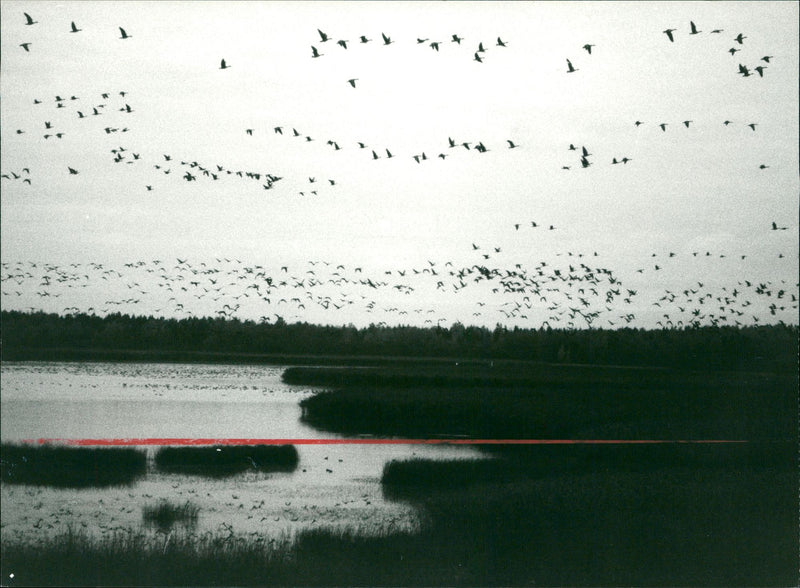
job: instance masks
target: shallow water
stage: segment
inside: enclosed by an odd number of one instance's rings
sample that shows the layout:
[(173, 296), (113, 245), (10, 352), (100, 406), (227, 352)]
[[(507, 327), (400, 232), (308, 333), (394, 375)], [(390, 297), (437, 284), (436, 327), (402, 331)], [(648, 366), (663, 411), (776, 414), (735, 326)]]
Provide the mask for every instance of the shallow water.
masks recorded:
[[(420, 515), (408, 504), (384, 500), (380, 480), (385, 462), (413, 457), (441, 458), (474, 458), (481, 454), (471, 447), (388, 445), (298, 445), (299, 465), (293, 473), (248, 472), (223, 479), (160, 473), (150, 465), (147, 475), (130, 486), (109, 488), (63, 489), (2, 483), (0, 491), (3, 507), (0, 519), (2, 540), (35, 540), (73, 528), (96, 536), (142, 527), (142, 507), (167, 499), (180, 505), (188, 501), (200, 508), (195, 532), (231, 532), (278, 539), (290, 537), (299, 530), (315, 527), (351, 528), (366, 534), (417, 529)], [(2, 389), (0, 430), (3, 443), (44, 438), (240, 438), (319, 439), (340, 437), (302, 424), (299, 401), (315, 392), (314, 388), (286, 385), (280, 380), (283, 368), (264, 366), (169, 364), (19, 362), (1, 364), (0, 377)]]

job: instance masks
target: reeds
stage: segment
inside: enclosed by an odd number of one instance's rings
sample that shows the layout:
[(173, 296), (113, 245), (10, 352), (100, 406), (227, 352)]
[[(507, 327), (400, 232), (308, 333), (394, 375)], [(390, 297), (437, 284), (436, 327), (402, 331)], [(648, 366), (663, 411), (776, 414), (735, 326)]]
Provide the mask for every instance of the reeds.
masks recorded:
[(196, 526), (200, 508), (188, 501), (182, 504), (177, 504), (164, 499), (153, 505), (145, 505), (142, 510), (143, 512), (143, 520), (147, 526), (154, 526), (163, 531), (167, 531), (176, 525), (181, 525), (187, 528), (192, 528)]
[(299, 459), (296, 448), (291, 445), (274, 446), (270, 445), (262, 445), (230, 446), (217, 445), (204, 447), (162, 447), (155, 454), (155, 467), (163, 472), (199, 475), (213, 477), (224, 477), (250, 470), (265, 472), (290, 472), (296, 469)]
[(269, 540), (263, 536), (226, 533), (193, 534), (176, 531), (170, 534), (120, 533), (98, 539), (77, 532), (25, 543), (2, 544), (3, 571), (15, 573), (14, 585), (160, 585), (447, 586), (588, 585), (691, 586), (795, 585), (798, 547), (797, 481), (795, 472), (770, 470), (714, 471), (671, 468), (650, 472), (602, 471), (579, 475), (557, 474), (537, 480), (483, 480), (463, 488), (422, 491), (415, 501), (424, 512), (425, 525), (416, 533), (388, 533), (373, 538), (350, 531), (322, 529), (300, 532), (293, 541)]
[(146, 473), (146, 454), (142, 451), (132, 448), (105, 448), (71, 447), (45, 445), (39, 446), (11, 444), (1, 444), (0, 451), (3, 483), (39, 485), (67, 488), (100, 487), (131, 484)]

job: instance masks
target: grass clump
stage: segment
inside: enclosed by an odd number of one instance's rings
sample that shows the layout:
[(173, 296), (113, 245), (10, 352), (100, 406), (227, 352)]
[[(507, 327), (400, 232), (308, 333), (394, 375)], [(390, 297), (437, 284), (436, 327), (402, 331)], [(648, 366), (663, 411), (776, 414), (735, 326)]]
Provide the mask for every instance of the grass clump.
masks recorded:
[(9, 444), (1, 444), (0, 449), (0, 459), (3, 483), (39, 485), (66, 488), (101, 487), (131, 484), (146, 473), (146, 454), (142, 451), (132, 448), (105, 448), (71, 447), (44, 445), (40, 446)]
[(290, 472), (295, 470), (299, 461), (299, 457), (296, 448), (291, 445), (274, 446), (270, 445), (236, 446), (215, 445), (206, 447), (161, 447), (155, 455), (155, 465), (161, 471), (171, 473), (180, 473), (213, 477), (223, 477), (251, 470), (266, 472)]
[(198, 519), (199, 507), (187, 501), (183, 504), (179, 504), (173, 503), (167, 500), (162, 500), (154, 505), (145, 505), (143, 508), (143, 520), (147, 526), (154, 526), (163, 531), (167, 531), (177, 524), (190, 528), (195, 527)]

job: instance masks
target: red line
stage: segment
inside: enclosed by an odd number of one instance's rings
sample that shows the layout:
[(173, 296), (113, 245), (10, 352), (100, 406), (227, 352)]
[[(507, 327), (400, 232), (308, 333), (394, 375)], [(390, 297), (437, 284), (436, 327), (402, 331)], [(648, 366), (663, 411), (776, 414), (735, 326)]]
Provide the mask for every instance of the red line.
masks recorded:
[(23, 443), (36, 443), (40, 444), (55, 443), (82, 446), (182, 445), (192, 446), (215, 445), (599, 445), (622, 444), (701, 444), (747, 443), (747, 440), (719, 440), (715, 439), (693, 440), (639, 440), (617, 439), (396, 439), (374, 438), (312, 439), (270, 439), (248, 438), (113, 438), (83, 439), (41, 438), (36, 440), (30, 439), (22, 440)]

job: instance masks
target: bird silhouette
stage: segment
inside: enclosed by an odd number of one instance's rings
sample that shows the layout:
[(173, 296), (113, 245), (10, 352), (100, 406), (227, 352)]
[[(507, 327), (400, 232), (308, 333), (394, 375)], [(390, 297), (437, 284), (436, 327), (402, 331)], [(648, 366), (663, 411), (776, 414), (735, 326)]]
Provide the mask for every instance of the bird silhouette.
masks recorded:
[(662, 32), (665, 34), (666, 34), (670, 41), (670, 42), (674, 42), (673, 34), (672, 33), (677, 30), (675, 29), (667, 29)]
[(689, 33), (693, 35), (702, 32), (697, 29), (694, 22), (692, 21), (690, 21), (690, 26), (691, 32)]
[(68, 167), (69, 173), (72, 175), (77, 175), (79, 172), (76, 170), (70, 167)]
[(131, 35), (128, 35), (124, 28), (120, 27), (119, 28), (121, 36), (120, 39), (126, 39), (131, 38)]
[(460, 44), (463, 39), (463, 37), (459, 37), (457, 34), (453, 34), (451, 38), (451, 42), (456, 42), (454, 43)]
[(509, 144), (509, 148), (516, 148), (517, 146), (514, 142), (510, 140), (506, 140)]
[(767, 68), (767, 66), (760, 66), (760, 65), (756, 67), (753, 69), (759, 73), (759, 77), (763, 77), (763, 70)]
[(475, 51), (473, 60), (477, 62), (482, 63), (483, 61), (477, 51), (476, 53)]
[(222, 59), (221, 62), (219, 70), (220, 69), (226, 69), (232, 66), (227, 65), (225, 59)]
[(576, 71), (578, 71), (578, 69), (574, 68), (570, 60), (568, 58), (567, 61), (568, 69), (567, 73), (572, 73)]
[(502, 40), (499, 36), (497, 39), (496, 46), (503, 47), (507, 47), (507, 46), (506, 42), (502, 41)]
[(369, 39), (365, 36), (361, 35), (363, 36), (360, 36), (360, 42), (363, 43), (367, 43), (371, 41), (371, 39)]
[(26, 19), (25, 25), (32, 25), (38, 23), (38, 21), (33, 20), (31, 16), (27, 13), (23, 12), (25, 13), (23, 13)]
[(322, 42), (326, 42), (329, 40), (329, 36), (325, 33), (319, 29), (317, 29)]
[(383, 39), (384, 45), (388, 45), (392, 43), (394, 43), (393, 42), (390, 37), (383, 33), (381, 33)]
[(20, 46), (27, 52), (29, 52), (29, 46), (33, 43), (29, 42), (24, 42), (26, 43), (21, 43)]
[(79, 32), (83, 29), (78, 29), (74, 21), (72, 21), (71, 24), (71, 28), (70, 32), (73, 33)]
[(337, 41), (337, 44), (345, 49), (347, 49), (347, 40), (341, 40)]
[(662, 130), (663, 131), (665, 132), (666, 128), (665, 127), (669, 124), (667, 123), (663, 123), (659, 124), (659, 126)]
[(320, 57), (324, 54), (320, 54), (316, 48), (317, 47), (311, 46), (312, 52), (312, 58), (315, 58)]
[(356, 87), (356, 83), (355, 83), (358, 79), (359, 78), (355, 78), (353, 79), (349, 79), (348, 82), (354, 89)]
[(735, 41), (741, 45), (743, 44), (743, 40), (748, 37), (745, 36), (741, 33), (739, 33), (734, 39)]
[(590, 54), (592, 53), (591, 48), (596, 45), (592, 44), (586, 44), (581, 48), (583, 48)]

